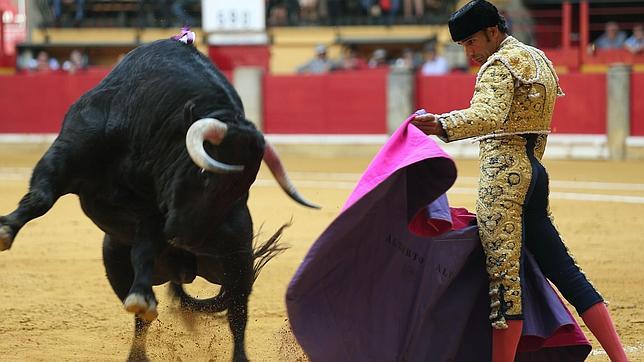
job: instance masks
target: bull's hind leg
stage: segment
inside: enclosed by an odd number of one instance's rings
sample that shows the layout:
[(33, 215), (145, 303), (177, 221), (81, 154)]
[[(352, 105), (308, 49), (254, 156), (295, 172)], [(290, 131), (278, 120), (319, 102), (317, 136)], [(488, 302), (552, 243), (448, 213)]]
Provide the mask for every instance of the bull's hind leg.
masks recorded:
[(9, 250), (19, 230), (29, 221), (45, 214), (60, 196), (70, 192), (74, 182), (69, 167), (70, 154), (64, 149), (62, 142), (56, 141), (39, 161), (33, 171), (30, 181), (30, 187), (28, 192), (20, 201), (17, 209), (5, 216), (0, 216), (0, 251)]
[[(103, 243), (103, 259), (108, 279), (114, 291), (122, 302), (127, 298), (129, 291), (134, 279), (134, 271), (130, 262), (131, 248), (130, 246), (113, 241), (109, 235), (106, 235)], [(133, 341), (127, 361), (147, 361), (146, 350), (146, 335), (151, 322), (147, 321), (136, 315), (135, 318), (135, 327)]]

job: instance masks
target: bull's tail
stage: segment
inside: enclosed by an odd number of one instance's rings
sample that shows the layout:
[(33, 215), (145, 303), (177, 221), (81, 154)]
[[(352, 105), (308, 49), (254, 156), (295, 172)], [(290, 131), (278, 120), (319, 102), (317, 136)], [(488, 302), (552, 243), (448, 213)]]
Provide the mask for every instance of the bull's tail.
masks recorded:
[(279, 241), (285, 228), (290, 226), (291, 222), (288, 223), (284, 224), (265, 242), (259, 245), (255, 244), (253, 248), (254, 266), (253, 268), (254, 272), (254, 281), (256, 280), (263, 267), (272, 259), (289, 248), (286, 245), (279, 243)]
[[(226, 290), (222, 285), (218, 294), (212, 298), (202, 299), (195, 298), (187, 294), (181, 283), (170, 282), (169, 292), (172, 297), (179, 300), (181, 309), (189, 311), (209, 313), (218, 313), (227, 310), (228, 304)], [(290, 222), (281, 226), (268, 240), (263, 243), (253, 245), (253, 257), (254, 261), (253, 270), (253, 281), (255, 281), (264, 266), (272, 259), (283, 252), (289, 247), (278, 242), (281, 237), (284, 229), (290, 225)]]
[(217, 313), (225, 311), (228, 306), (226, 293), (224, 288), (222, 287), (217, 295), (211, 298), (203, 299), (198, 299), (188, 295), (182, 285), (171, 281), (170, 285), (169, 292), (172, 297), (178, 299), (182, 310), (207, 313)]

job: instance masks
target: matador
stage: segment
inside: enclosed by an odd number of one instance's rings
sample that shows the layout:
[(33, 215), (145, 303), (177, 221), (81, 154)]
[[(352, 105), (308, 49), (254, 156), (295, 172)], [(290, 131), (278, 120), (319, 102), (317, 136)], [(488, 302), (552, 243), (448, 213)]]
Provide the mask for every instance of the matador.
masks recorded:
[(479, 142), (480, 174), (476, 209), (479, 234), (486, 258), (486, 266), (489, 279), (490, 313), (489, 317), (493, 328), (493, 361), (513, 361), (521, 331), (523, 315), (522, 266), (523, 255), (527, 250), (533, 254), (544, 274), (574, 307), (614, 361), (625, 361), (626, 357), (602, 297), (581, 270), (568, 250), (554, 225), (548, 202), (548, 175), (541, 161), (545, 148), (556, 98), (563, 95), (554, 66), (541, 50), (524, 44), (508, 34), (505, 21), (495, 6), (484, 0), (473, 0), (451, 15), (448, 25), (452, 39), (463, 46), (468, 57), (480, 64), (473, 96), (469, 108), (442, 114), (417, 115), (412, 123), (427, 134), (436, 135), (446, 142), (472, 138)]

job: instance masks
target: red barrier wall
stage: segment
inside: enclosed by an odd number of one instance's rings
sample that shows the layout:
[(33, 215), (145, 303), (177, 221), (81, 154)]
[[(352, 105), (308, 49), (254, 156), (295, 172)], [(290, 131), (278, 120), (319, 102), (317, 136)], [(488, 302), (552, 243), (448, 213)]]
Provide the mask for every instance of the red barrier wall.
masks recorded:
[[(560, 76), (561, 85), (567, 95), (558, 99), (555, 108), (552, 124), (553, 133), (584, 134), (603, 134), (606, 130), (605, 124), (606, 114), (606, 82), (604, 74), (565, 74)], [(468, 107), (474, 88), (475, 76), (471, 75), (456, 74), (437, 77), (417, 77), (417, 108), (423, 108), (432, 113), (442, 113)]]
[(576, 134), (604, 134), (606, 131), (606, 119), (607, 107), (606, 96), (607, 92), (606, 87), (606, 78), (605, 74), (583, 74), (576, 73), (572, 74), (565, 74), (560, 76), (560, 84), (563, 90), (566, 95), (558, 98), (555, 106), (552, 124), (552, 129), (553, 133)]
[(268, 45), (250, 45), (246, 46), (242, 45), (231, 45), (229, 46), (210, 46), (208, 50), (208, 54), (211, 60), (222, 70), (231, 71), (236, 67), (241, 66), (254, 66), (261, 67), (267, 74), (269, 70), (270, 52)]
[[(386, 96), (387, 74), (385, 70), (367, 71), (346, 73), (334, 73), (322, 76), (307, 75), (291, 76), (264, 76), (264, 132), (269, 133), (308, 134), (386, 134), (387, 101)], [(34, 74), (24, 74), (0, 76), (0, 133), (58, 133), (65, 113), (73, 102), (85, 92), (94, 86), (107, 74), (109, 70), (101, 69), (70, 75), (64, 73)], [(604, 134), (606, 114), (606, 78), (604, 74), (573, 74), (561, 75), (561, 84), (567, 95), (558, 99), (553, 120), (554, 133)], [(467, 107), (473, 90), (475, 76), (457, 74), (440, 77), (417, 77), (417, 107), (426, 109), (431, 112), (440, 113)], [(644, 78), (644, 73), (634, 73), (632, 77), (631, 108), (631, 135), (644, 136)]]
[(631, 135), (636, 136), (644, 136), (644, 73), (633, 73), (631, 80), (631, 101), (630, 99), (631, 107), (630, 113), (631, 121)]
[(281, 76), (267, 75), (264, 80), (264, 132), (269, 133), (292, 134), (382, 134), (387, 133), (386, 119), (387, 113), (386, 90), (387, 70), (366, 70), (362, 71), (333, 73), (326, 75), (311, 75)]
[(62, 124), (63, 118), (69, 107), (73, 103), (84, 93), (96, 85), (107, 74), (109, 70), (93, 70), (72, 75), (61, 72), (41, 74), (41, 73), (0, 76), (0, 133), (58, 133)]
[(474, 90), (475, 76), (468, 74), (453, 74), (442, 76), (418, 76), (416, 86), (417, 108), (423, 108), (431, 113), (444, 113), (454, 110), (467, 108)]

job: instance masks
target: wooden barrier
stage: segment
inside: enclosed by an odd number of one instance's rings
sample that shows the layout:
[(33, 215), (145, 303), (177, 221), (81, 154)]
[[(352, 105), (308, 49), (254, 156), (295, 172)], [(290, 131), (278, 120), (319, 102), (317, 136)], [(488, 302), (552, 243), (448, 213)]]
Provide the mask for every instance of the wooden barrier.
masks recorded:
[(387, 70), (366, 70), (362, 71), (333, 73), (326, 75), (293, 75), (279, 76), (267, 75), (264, 79), (264, 131), (268, 133), (301, 134), (383, 134), (387, 132), (386, 119), (386, 92)]
[(61, 72), (23, 74), (0, 76), (0, 133), (58, 133), (61, 127), (63, 119), (69, 107), (73, 103), (84, 93), (96, 85), (107, 74), (109, 70), (101, 69), (81, 72), (73, 75)]
[[(263, 79), (263, 132), (277, 134), (387, 134), (387, 70), (368, 70), (355, 72), (341, 72), (318, 76), (314, 75), (281, 76), (265, 75)], [(57, 133), (68, 107), (85, 92), (94, 86), (108, 73), (109, 69), (91, 69), (87, 71), (71, 75), (61, 72), (43, 74), (37, 73), (0, 76), (0, 133)], [(561, 86), (568, 95), (558, 99), (553, 120), (553, 132), (559, 134), (606, 134), (606, 76), (602, 74), (586, 74), (572, 73), (561, 75)], [(455, 74), (437, 77), (417, 77), (415, 106), (439, 113), (467, 107), (474, 88), (474, 75)], [(644, 73), (633, 73), (631, 84), (631, 136), (644, 136), (644, 102)], [(224, 72), (228, 79), (232, 79), (232, 72)]]
[[(604, 134), (606, 130), (606, 80), (604, 74), (585, 74), (573, 73), (560, 76), (561, 85), (566, 95), (558, 99), (555, 108), (552, 125), (553, 133), (574, 134)], [(437, 113), (442, 113), (469, 107), (469, 102), (474, 91), (475, 76), (462, 74), (452, 74), (443, 76), (417, 77), (417, 108), (425, 108), (428, 112)]]

